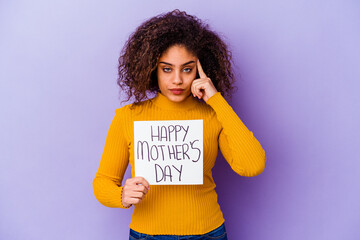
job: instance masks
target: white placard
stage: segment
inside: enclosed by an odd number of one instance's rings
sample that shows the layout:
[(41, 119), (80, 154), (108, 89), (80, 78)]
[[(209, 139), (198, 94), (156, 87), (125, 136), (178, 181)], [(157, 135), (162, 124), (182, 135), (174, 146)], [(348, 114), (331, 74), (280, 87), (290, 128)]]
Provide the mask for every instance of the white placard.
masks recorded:
[(203, 184), (203, 120), (178, 120), (176, 121), (134, 121), (134, 149), (135, 171), (135, 176), (139, 176), (143, 177), (152, 185), (184, 185)]

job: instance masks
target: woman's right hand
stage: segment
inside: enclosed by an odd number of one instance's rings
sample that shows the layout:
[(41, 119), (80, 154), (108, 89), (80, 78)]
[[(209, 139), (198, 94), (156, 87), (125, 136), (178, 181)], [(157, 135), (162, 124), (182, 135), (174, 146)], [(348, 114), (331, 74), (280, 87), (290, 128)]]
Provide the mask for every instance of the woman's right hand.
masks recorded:
[(125, 184), (123, 185), (122, 194), (122, 203), (124, 207), (129, 207), (134, 204), (138, 204), (145, 196), (149, 189), (150, 189), (149, 184), (143, 177), (134, 177), (126, 180)]

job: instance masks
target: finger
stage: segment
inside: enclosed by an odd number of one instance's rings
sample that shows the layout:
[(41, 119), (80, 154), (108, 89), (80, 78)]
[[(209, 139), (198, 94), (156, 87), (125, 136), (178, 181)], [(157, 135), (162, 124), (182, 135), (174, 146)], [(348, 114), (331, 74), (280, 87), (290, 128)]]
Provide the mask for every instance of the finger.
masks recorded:
[(191, 87), (191, 91), (194, 97), (198, 97), (198, 92), (196, 86), (199, 79), (195, 80), (194, 80)]
[(194, 86), (192, 92), (194, 95), (200, 99), (203, 97), (203, 93), (202, 88), (201, 88)]
[(135, 191), (129, 194), (131, 195), (127, 196), (130, 198), (134, 198), (143, 199), (145, 195), (143, 192), (137, 192)]
[(204, 72), (200, 62), (198, 58), (197, 64), (197, 68), (200, 78), (207, 78), (206, 74)]
[(133, 190), (135, 192), (140, 192), (144, 194), (146, 194), (148, 192), (148, 188), (142, 185), (136, 185)]
[(192, 87), (192, 91), (197, 97), (202, 98), (204, 94), (204, 93), (206, 90), (206, 80), (202, 79), (198, 79), (194, 81), (193, 82)]
[(133, 179), (135, 183), (135, 184), (140, 185), (142, 185), (149, 189), (150, 189), (148, 181), (144, 178), (142, 177), (134, 177)]
[(133, 204), (131, 205), (137, 204), (142, 200), (138, 198), (129, 198), (127, 202), (129, 204)]

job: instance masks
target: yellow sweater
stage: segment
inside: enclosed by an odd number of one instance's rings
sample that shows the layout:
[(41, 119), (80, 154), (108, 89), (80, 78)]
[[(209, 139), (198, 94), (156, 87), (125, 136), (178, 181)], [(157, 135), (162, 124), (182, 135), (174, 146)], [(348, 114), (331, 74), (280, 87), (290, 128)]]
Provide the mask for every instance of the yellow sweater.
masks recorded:
[(203, 185), (151, 185), (150, 189), (143, 200), (139, 204), (135, 205), (130, 226), (133, 230), (143, 233), (155, 235), (193, 235), (206, 233), (220, 226), (224, 221), (218, 202), (211, 170), (214, 165), (219, 149), (233, 170), (241, 176), (251, 177), (260, 174), (264, 169), (266, 160), (265, 153), (259, 142), (242, 122), (220, 93), (213, 95), (206, 103), (200, 102), (190, 96), (182, 103), (172, 102), (159, 92), (156, 97), (132, 108), (128, 105), (115, 110), (115, 115), (111, 123), (106, 139), (103, 153), (101, 159), (99, 168), (93, 181), (93, 187), (94, 193), (99, 202), (108, 207), (124, 208), (121, 199), (122, 189), (121, 185), (125, 171), (130, 161), (132, 168), (132, 174), (134, 178), (134, 121), (177, 120), (203, 119)]

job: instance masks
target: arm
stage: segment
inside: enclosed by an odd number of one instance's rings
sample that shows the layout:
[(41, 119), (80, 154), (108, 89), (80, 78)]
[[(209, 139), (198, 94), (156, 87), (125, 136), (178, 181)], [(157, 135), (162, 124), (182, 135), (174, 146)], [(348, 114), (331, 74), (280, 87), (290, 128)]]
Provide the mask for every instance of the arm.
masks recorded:
[(191, 88), (193, 95), (203, 100), (213, 108), (222, 127), (219, 137), (219, 144), (221, 152), (234, 171), (240, 175), (249, 177), (259, 175), (265, 168), (266, 157), (263, 149), (258, 141), (242, 122), (231, 107), (216, 89), (213, 84), (210, 78), (207, 77), (203, 70), (199, 60), (197, 62), (197, 70), (199, 73), (200, 78), (193, 81)]
[(221, 95), (222, 94), (218, 92), (211, 97), (210, 97), (206, 103), (212, 107), (216, 113), (218, 121), (221, 123), (222, 127), (219, 137), (219, 146), (223, 155), (234, 171), (240, 175), (249, 177), (258, 175), (264, 171), (266, 159), (265, 152), (258, 141), (243, 123), (231, 107)]
[(122, 203), (122, 192), (123, 188), (121, 185), (123, 177), (129, 162), (129, 157), (128, 146), (124, 134), (124, 130), (126, 113), (124, 107), (123, 108), (115, 110), (115, 115), (111, 123), (106, 139), (104, 148), (97, 173), (93, 181), (93, 190), (95, 196), (100, 203), (108, 207), (127, 208)]

